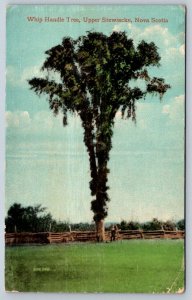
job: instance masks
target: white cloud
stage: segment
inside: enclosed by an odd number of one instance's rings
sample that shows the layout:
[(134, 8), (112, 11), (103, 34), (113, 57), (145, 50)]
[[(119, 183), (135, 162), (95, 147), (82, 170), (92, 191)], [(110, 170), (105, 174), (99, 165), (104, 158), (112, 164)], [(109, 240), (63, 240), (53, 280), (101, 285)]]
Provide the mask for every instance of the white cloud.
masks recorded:
[(116, 118), (117, 119), (121, 119), (122, 118), (122, 114), (120, 110), (118, 110), (115, 116)]
[(164, 105), (162, 111), (163, 114), (169, 114), (170, 110), (170, 105)]
[(9, 111), (8, 110), (5, 114), (6, 124), (7, 127), (19, 127), (19, 119), (17, 115)]
[(145, 30), (140, 32), (138, 37), (139, 39), (143, 39), (147, 41), (154, 41), (158, 44), (160, 44), (164, 46), (168, 46), (174, 42), (175, 41), (175, 37), (169, 33), (169, 32), (168, 28), (160, 26), (161, 25), (157, 25), (153, 26), (150, 26), (145, 28)]
[(185, 54), (185, 45), (183, 43), (179, 48), (179, 50), (180, 54), (184, 56)]
[[(185, 54), (185, 45), (183, 42), (183, 37), (184, 33), (182, 31), (179, 35), (175, 35), (171, 34), (168, 28), (160, 26), (161, 25), (157, 25), (153, 26), (149, 26), (143, 31), (137, 34), (137, 40), (141, 40), (143, 39), (148, 42), (155, 42), (155, 43), (161, 51), (161, 55), (162, 59), (161, 62), (164, 63), (171, 60), (182, 59)], [(139, 31), (138, 30), (132, 33), (134, 33), (133, 37)], [(181, 43), (182, 40), (182, 45)]]
[(21, 74), (20, 80), (22, 84), (23, 83), (24, 83), (29, 79), (33, 77), (40, 77), (40, 78), (44, 76), (44, 72), (40, 71), (41, 66), (34, 66), (32, 67), (31, 67), (24, 69), (22, 73)]
[(181, 59), (184, 66), (185, 45), (183, 44), (179, 47), (170, 47), (165, 50), (163, 58), (164, 60), (164, 62), (166, 62), (170, 64), (171, 61), (178, 64), (178, 63)]
[(128, 35), (136, 41), (137, 43), (143, 39), (149, 42), (154, 41), (158, 44), (160, 44), (166, 46), (173, 44), (177, 39), (177, 37), (171, 34), (168, 29), (167, 27), (163, 27), (160, 25), (150, 25), (144, 29), (144, 30), (134, 25), (130, 24), (129, 23), (126, 27), (122, 25), (115, 25), (113, 29), (114, 31), (121, 30), (126, 30), (128, 31)]
[(27, 85), (27, 80), (33, 77), (39, 77), (41, 78), (45, 76), (45, 73), (40, 71), (41, 67), (40, 65), (35, 66), (26, 68), (22, 70), (16, 70), (16, 68), (10, 65), (8, 66), (7, 67), (7, 73), (6, 71), (7, 78), (7, 82), (11, 84), (13, 86), (25, 87), (26, 83)]
[(6, 74), (7, 82), (12, 83), (10, 84), (15, 86), (19, 85), (19, 80), (18, 80), (16, 72), (14, 67), (12, 66), (7, 66)]
[(168, 116), (169, 120), (170, 121), (174, 123), (177, 122), (183, 122), (184, 120), (184, 95), (179, 95), (181, 96), (177, 96), (172, 100), (170, 105), (164, 105), (162, 109), (162, 113)]
[[(143, 130), (151, 126), (150, 122), (154, 122), (158, 115), (160, 118), (160, 112), (168, 118), (171, 123), (179, 122), (179, 121), (183, 122), (184, 118), (184, 95), (179, 95), (173, 99), (167, 104), (164, 105), (159, 103), (159, 105), (156, 103), (148, 103), (144, 101), (139, 101), (136, 105), (137, 127)], [(62, 119), (63, 117), (61, 113), (56, 117), (53, 117), (53, 114), (49, 111), (40, 111), (33, 115), (34, 116), (30, 115), (28, 111), (14, 111), (16, 112), (6, 111), (6, 124), (8, 128), (18, 128), (35, 132), (41, 130), (45, 131), (54, 130), (63, 130), (62, 125)], [(119, 110), (116, 114), (116, 126), (127, 126), (127, 122), (122, 122), (121, 117), (121, 111)], [(79, 119), (75, 118), (72, 124), (75, 126), (79, 127)], [(70, 119), (74, 117), (69, 115), (69, 125), (70, 123)], [(128, 122), (129, 126), (131, 126), (132, 122)]]
[(7, 111), (5, 115), (6, 119), (6, 126), (9, 128), (13, 128), (28, 129), (31, 131), (48, 130), (56, 128), (56, 129), (61, 128), (62, 128), (62, 116), (60, 113), (57, 117), (53, 117), (53, 114), (49, 111), (41, 111), (37, 112), (34, 116), (30, 116), (29, 112), (27, 111), (14, 111), (16, 112)]
[(42, 64), (39, 64), (39, 65), (28, 67), (22, 70), (18, 69), (18, 70), (13, 66), (9, 65), (8, 67), (7, 65), (7, 73), (6, 71), (7, 78), (7, 82), (11, 84), (13, 86), (26, 87), (27, 83), (28, 85), (27, 80), (28, 80), (34, 77), (43, 78), (45, 78), (47, 75), (50, 79), (54, 79), (56, 82), (60, 82), (61, 80), (59, 74), (54, 72), (41, 71), (41, 68)]
[(181, 96), (176, 96), (175, 99), (177, 104), (183, 105), (185, 100), (185, 99), (184, 95), (179, 95)]
[(117, 32), (121, 31), (121, 25), (115, 25), (113, 29), (113, 31)]
[(162, 26), (157, 24), (158, 25), (151, 25), (147, 26), (144, 30), (130, 23), (127, 25), (116, 25), (114, 26), (113, 31), (115, 31), (126, 30), (130, 38), (133, 38), (135, 44), (137, 44), (142, 40), (144, 40), (148, 42), (155, 42), (155, 43), (161, 51), (160, 53), (162, 58), (162, 61), (166, 62), (167, 60), (174, 59), (182, 59), (185, 54), (185, 46), (184, 42), (185, 38), (185, 33), (183, 32), (178, 33), (180, 34), (174, 35), (172, 34), (167, 27)]
[(31, 123), (31, 119), (28, 112), (26, 111), (19, 111), (15, 112), (7, 111), (5, 114), (6, 121), (6, 125), (7, 127), (18, 128), (24, 128), (29, 127)]

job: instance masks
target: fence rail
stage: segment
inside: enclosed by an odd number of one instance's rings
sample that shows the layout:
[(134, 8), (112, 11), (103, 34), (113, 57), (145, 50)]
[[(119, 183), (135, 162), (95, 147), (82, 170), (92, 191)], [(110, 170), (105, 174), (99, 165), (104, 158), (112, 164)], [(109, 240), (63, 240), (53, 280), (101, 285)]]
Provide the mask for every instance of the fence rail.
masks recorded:
[[(88, 242), (92, 241), (92, 242), (96, 241), (96, 231), (72, 231), (70, 232), (63, 232), (55, 233), (51, 232), (29, 233), (5, 233), (5, 245), (28, 244), (34, 243), (37, 244), (48, 244), (57, 243), (80, 242)], [(116, 240), (144, 239), (182, 239), (186, 236), (184, 231), (166, 231), (162, 230), (154, 231), (130, 230), (119, 230), (116, 236)], [(111, 236), (111, 232), (106, 230), (105, 235), (105, 240), (110, 242)]]

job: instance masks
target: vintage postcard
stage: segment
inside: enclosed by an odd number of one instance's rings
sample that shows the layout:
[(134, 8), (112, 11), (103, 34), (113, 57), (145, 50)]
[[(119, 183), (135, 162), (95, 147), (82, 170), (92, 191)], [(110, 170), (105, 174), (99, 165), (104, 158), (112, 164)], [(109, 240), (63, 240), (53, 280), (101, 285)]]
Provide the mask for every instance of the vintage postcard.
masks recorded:
[(6, 110), (6, 133), (5, 266), (5, 291), (33, 292), (146, 293), (183, 293), (185, 289), (185, 251), (184, 247), (185, 231), (185, 85), (185, 22), (186, 8), (181, 5), (9, 5), (7, 9), (6, 41), (7, 45)]

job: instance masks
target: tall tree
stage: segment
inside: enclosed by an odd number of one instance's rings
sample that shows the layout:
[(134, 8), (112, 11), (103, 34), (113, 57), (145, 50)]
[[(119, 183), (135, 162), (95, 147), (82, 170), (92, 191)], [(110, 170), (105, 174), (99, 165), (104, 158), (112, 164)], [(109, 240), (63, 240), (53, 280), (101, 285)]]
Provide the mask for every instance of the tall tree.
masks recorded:
[[(49, 79), (49, 75), (43, 79), (41, 78), (34, 78), (29, 81), (30, 86), (38, 95), (47, 94), (50, 108), (56, 115), (60, 110), (63, 114), (63, 125), (67, 126), (67, 116), (68, 112), (76, 114), (80, 117), (84, 133), (84, 142), (86, 146), (89, 157), (91, 177), (90, 186), (91, 194), (94, 198), (91, 203), (91, 208), (94, 214), (94, 219), (96, 223), (97, 235), (99, 241), (104, 240), (104, 220), (107, 215), (107, 203), (110, 199), (107, 191), (109, 188), (107, 184), (109, 171), (108, 164), (110, 151), (112, 147), (112, 139), (115, 116), (118, 110), (121, 110), (122, 118), (131, 118), (136, 121), (135, 102), (149, 94), (160, 94), (160, 99), (170, 86), (164, 82), (164, 79), (155, 77), (151, 78), (148, 73), (148, 68), (152, 66), (159, 66), (160, 57), (156, 46), (153, 42), (149, 43), (142, 41), (135, 47), (132, 39), (129, 39), (124, 32), (114, 32), (109, 36), (95, 32), (88, 32), (86, 36), (81, 36), (75, 40), (69, 37), (63, 39), (62, 43), (50, 49), (45, 52), (47, 56), (43, 65), (42, 70), (53, 71), (60, 75), (60, 81)], [(143, 79), (146, 84), (145, 91), (138, 87), (131, 88), (130, 81), (139, 79)]]

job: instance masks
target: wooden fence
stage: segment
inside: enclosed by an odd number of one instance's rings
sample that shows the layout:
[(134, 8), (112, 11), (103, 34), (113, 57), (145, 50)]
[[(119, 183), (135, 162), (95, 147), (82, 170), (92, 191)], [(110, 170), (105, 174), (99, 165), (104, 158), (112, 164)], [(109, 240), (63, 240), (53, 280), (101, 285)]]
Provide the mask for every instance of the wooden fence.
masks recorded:
[[(33, 233), (5, 233), (5, 244), (8, 245), (29, 244), (33, 243), (34, 244), (46, 244), (57, 243), (80, 242), (96, 242), (96, 231), (73, 231), (71, 232), (67, 232), (55, 233), (51, 232)], [(154, 231), (130, 230), (120, 230), (116, 236), (116, 240), (144, 239), (182, 239), (186, 236), (184, 231), (166, 231), (162, 230)], [(111, 235), (111, 231), (105, 231), (105, 240), (110, 242)]]
[(21, 244), (26, 244), (35, 243), (39, 244), (48, 243), (48, 241), (49, 233), (45, 232), (41, 233), (6, 233), (5, 236), (5, 243), (6, 245)]

